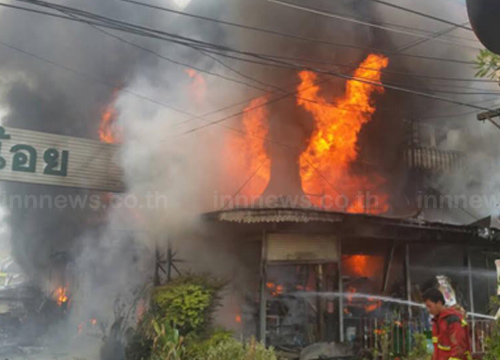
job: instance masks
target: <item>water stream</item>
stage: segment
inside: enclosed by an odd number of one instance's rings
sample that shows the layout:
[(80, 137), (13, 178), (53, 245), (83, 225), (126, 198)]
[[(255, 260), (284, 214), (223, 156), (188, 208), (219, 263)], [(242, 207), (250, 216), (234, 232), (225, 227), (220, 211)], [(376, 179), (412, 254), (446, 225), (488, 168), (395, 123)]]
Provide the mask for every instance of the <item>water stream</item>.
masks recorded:
[[(372, 301), (377, 300), (388, 303), (393, 303), (408, 306), (416, 307), (421, 308), (425, 308), (424, 304), (412, 301), (390, 297), (369, 294), (355, 293), (329, 292), (299, 292), (293, 294), (300, 297), (310, 297), (335, 298), (343, 297), (344, 298), (351, 298), (364, 299)], [(470, 313), (469, 311), (468, 316), (473, 317), (493, 320), (497, 319), (493, 316), (476, 313)]]

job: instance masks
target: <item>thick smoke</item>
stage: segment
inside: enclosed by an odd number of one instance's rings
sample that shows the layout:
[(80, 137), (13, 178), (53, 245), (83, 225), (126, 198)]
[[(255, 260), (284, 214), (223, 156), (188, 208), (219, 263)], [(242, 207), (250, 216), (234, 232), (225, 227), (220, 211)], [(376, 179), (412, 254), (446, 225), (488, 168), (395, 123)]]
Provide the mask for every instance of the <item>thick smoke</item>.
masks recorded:
[[(411, 96), (410, 107), (404, 116), (421, 124), (420, 131), (423, 146), (435, 146), (446, 151), (458, 151), (463, 155), (464, 163), (462, 168), (449, 172), (437, 172), (422, 179), (423, 186), (418, 189), (418, 202), (422, 207), (430, 206), (420, 214), (426, 219), (460, 223), (471, 223), (478, 218), (490, 215), (498, 216), (498, 184), (495, 159), (499, 156), (499, 148), (495, 140), (498, 129), (489, 123), (477, 123), (475, 110), (467, 107)], [(408, 26), (416, 27), (445, 34), (438, 39), (456, 44), (434, 41), (425, 41), (404, 51), (406, 53), (469, 61), (473, 61), (482, 47), (472, 32), (419, 17), (405, 16), (399, 10), (378, 6), (375, 11), (382, 20)], [(486, 92), (498, 92), (498, 85), (476, 82), (445, 82), (437, 80), (424, 80), (414, 79), (416, 83), (410, 85), (420, 86), (424, 90), (443, 97), (488, 108), (494, 108), (498, 101), (497, 95), (480, 94)], [(425, 66), (420, 60), (407, 58), (392, 64), (410, 72), (436, 76), (456, 78), (474, 78), (476, 71), (474, 65), (448, 63), (444, 62), (425, 62)], [(469, 26), (464, 1), (460, 0), (443, 3), (407, 1), (397, 3), (424, 13), (433, 14), (456, 23)], [(391, 35), (396, 47), (404, 45), (405, 35)], [(479, 94), (459, 94), (470, 92)], [(434, 89), (443, 91), (437, 93)], [(399, 22), (398, 17), (404, 20)]]

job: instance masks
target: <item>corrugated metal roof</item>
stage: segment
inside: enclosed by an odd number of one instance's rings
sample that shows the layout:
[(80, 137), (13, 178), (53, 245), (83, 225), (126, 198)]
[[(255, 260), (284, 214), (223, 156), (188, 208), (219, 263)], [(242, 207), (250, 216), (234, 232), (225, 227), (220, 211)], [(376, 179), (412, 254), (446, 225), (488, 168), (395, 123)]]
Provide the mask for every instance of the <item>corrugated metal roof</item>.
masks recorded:
[(307, 211), (292, 209), (243, 209), (239, 210), (231, 210), (217, 213), (217, 219), (221, 221), (225, 221), (243, 223), (268, 223), (291, 222), (301, 223), (316, 222), (327, 222), (331, 223), (340, 222), (344, 219), (340, 214), (331, 212)]
[[(436, 222), (430, 222), (414, 217), (401, 218), (363, 214), (355, 214), (332, 212), (313, 209), (269, 208), (244, 208), (240, 209), (233, 209), (207, 213), (202, 216), (207, 220), (222, 223), (230, 223), (246, 225), (261, 225), (256, 228), (276, 224), (294, 223), (299, 224), (333, 224), (341, 231), (346, 231), (353, 235), (362, 237), (371, 236), (413, 241), (441, 241), (454, 239), (458, 242), (468, 242), (478, 245), (480, 240), (482, 245), (488, 246), (500, 243), (500, 232), (493, 228), (476, 224), (466, 225), (451, 224)], [(313, 231), (314, 226), (310, 229)]]
[(452, 224), (439, 222), (431, 222), (413, 217), (409, 217), (403, 218), (362, 214), (341, 213), (314, 209), (272, 208), (245, 208), (243, 209), (232, 209), (209, 213), (205, 214), (205, 217), (218, 221), (252, 224), (263, 223), (281, 223), (285, 222), (304, 223), (316, 222), (331, 223), (337, 223), (346, 221), (348, 219), (366, 221), (389, 225), (418, 228), (437, 229), (465, 232), (476, 232), (480, 229), (491, 229), (486, 226)]

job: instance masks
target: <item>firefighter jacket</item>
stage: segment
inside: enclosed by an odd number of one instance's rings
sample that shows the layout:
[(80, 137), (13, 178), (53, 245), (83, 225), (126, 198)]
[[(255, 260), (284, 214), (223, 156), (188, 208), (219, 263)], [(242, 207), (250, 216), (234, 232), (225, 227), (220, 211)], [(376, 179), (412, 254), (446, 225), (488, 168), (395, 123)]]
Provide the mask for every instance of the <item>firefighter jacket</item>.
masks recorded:
[(471, 350), (468, 326), (463, 314), (455, 309), (448, 308), (433, 319), (433, 336), (434, 352), (432, 360), (471, 360)]

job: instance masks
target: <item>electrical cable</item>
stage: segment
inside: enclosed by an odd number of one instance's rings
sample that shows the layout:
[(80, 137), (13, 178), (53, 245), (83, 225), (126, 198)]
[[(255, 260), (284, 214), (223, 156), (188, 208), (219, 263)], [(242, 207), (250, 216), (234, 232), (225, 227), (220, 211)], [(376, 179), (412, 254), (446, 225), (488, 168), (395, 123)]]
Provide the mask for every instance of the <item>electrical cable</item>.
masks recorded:
[[(421, 74), (417, 74), (399, 71), (387, 70), (380, 70), (367, 67), (359, 66), (360, 69), (371, 70), (376, 70), (382, 73), (402, 76), (409, 77), (426, 78), (424, 79), (457, 82), (473, 82), (493, 84), (498, 84), (498, 81), (494, 80), (481, 79), (469, 78), (445, 77), (436, 76)], [(330, 65), (338, 67), (352, 67), (352, 65), (339, 63), (334, 62), (325, 60), (312, 59), (300, 57), (293, 57), (280, 55), (268, 54), (268, 57), (282, 60), (286, 60), (297, 61), (321, 64), (326, 65)]]
[(429, 19), (433, 20), (446, 24), (458, 27), (459, 28), (470, 31), (473, 31), (473, 29), (464, 25), (462, 25), (431, 15), (419, 12), (415, 10), (388, 2), (383, 0), (367, 0), (369, 1), (387, 6), (398, 9), (399, 10), (423, 17)]
[[(358, 24), (370, 27), (384, 30), (397, 33), (428, 39), (472, 49), (479, 50), (482, 48), (467, 45), (444, 39), (439, 39), (430, 37), (413, 32), (403, 30), (399, 30), (382, 25), (375, 24), (367, 21), (360, 20), (347, 16), (308, 7), (280, 0), (262, 0), (268, 2), (273, 3), (290, 8), (309, 13), (314, 14)], [(464, 26), (457, 24), (451, 22), (447, 22), (448, 24), (456, 26), (461, 28)]]
[[(87, 24), (98, 31), (129, 45), (156, 56), (171, 63), (184, 67), (188, 69), (192, 69), (202, 73), (221, 78), (225, 80), (233, 82), (253, 88), (262, 91), (267, 92), (267, 89), (263, 88), (232, 78), (203, 69), (196, 66), (186, 64), (176, 60), (167, 57), (157, 52), (127, 40), (118, 36), (98, 27), (98, 26), (91, 24)], [(258, 82), (262, 85), (267, 86), (271, 86), (249, 77), (245, 76), (242, 74), (231, 68), (211, 55), (205, 54), (207, 56), (213, 59), (227, 68), (243, 77), (255, 82)], [(71, 14), (67, 14), (73, 18), (78, 19), (78, 17)], [(63, 13), (67, 13), (63, 11)]]
[[(350, 79), (355, 81), (359, 81), (364, 82), (359, 79), (361, 78), (352, 77), (347, 77)], [(346, 78), (345, 75), (341, 74), (338, 74), (337, 72), (337, 76), (341, 76), (340, 77), (345, 79)], [(241, 53), (245, 55), (249, 55), (249, 53), (247, 54)], [(468, 106), (467, 104), (463, 106)], [(190, 113), (184, 112), (185, 113), (189, 114)], [(376, 84), (378, 85), (380, 86), (380, 84)], [(408, 90), (410, 89), (406, 89), (404, 90)], [(428, 95), (430, 94), (426, 94), (424, 95)], [(259, 57), (261, 57), (260, 54)], [(342, 76), (339, 75), (344, 75)], [(371, 82), (366, 82), (369, 83)], [(375, 85), (375, 84), (371, 84), (374, 85)], [(5, 45), (4, 43), (3, 45)], [(17, 50), (19, 50), (18, 48)], [(178, 111), (177, 109), (176, 111)]]
[[(350, 76), (327, 70), (301, 66), (301, 65), (274, 60), (263, 55), (236, 50), (228, 47), (187, 38), (185, 37), (135, 25), (133, 26), (143, 30), (151, 31), (155, 33), (164, 34), (175, 39), (164, 39), (164, 40), (194, 48), (200, 48), (206, 51), (242, 61), (254, 63), (260, 63), (257, 61), (251, 61), (248, 59), (240, 58), (223, 53), (218, 52), (215, 50), (237, 53), (249, 57), (253, 57), (262, 60), (269, 62), (265, 63), (260, 62), (261, 65), (283, 67), (293, 69), (301, 69), (342, 78), (348, 80), (353, 80), (362, 82), (376, 86), (382, 86), (381, 84)], [(391, 89), (416, 95), (423, 97), (470, 107), (480, 110), (490, 111), (490, 109), (479, 107), (463, 102), (423, 92), (392, 85), (386, 85), (385, 87)], [(95, 18), (104, 19), (121, 25), (123, 22), (114, 19), (110, 19), (99, 15), (91, 14)], [(37, 4), (41, 3), (46, 5), (46, 2), (34, 0), (16, 0)], [(71, 8), (74, 12), (88, 14), (88, 12)], [(500, 128), (500, 126), (490, 119), (489, 119), (494, 125)], [(60, 8), (68, 8), (57, 5)]]
[[(207, 16), (189, 13), (183, 11), (171, 9), (166, 7), (148, 3), (134, 0), (116, 0), (156, 10), (162, 11), (181, 16), (189, 17), (195, 19), (223, 25), (235, 27), (253, 31), (262, 32), (274, 35), (290, 37), (297, 39), (308, 40), (308, 38), (304, 38), (300, 36), (286, 33), (270, 29), (266, 29), (254, 26), (237, 23), (219, 19), (215, 19)], [(384, 22), (373, 19), (367, 19), (379, 25), (385, 25), (383, 26), (398, 28), (420, 32), (424, 34), (430, 35), (434, 33), (427, 30), (396, 24)], [(476, 39), (467, 38), (456, 36), (448, 36), (451, 38), (478, 43)], [(356, 19), (363, 19), (359, 17), (352, 17)]]
[[(341, 47), (373, 52), (378, 52), (390, 56), (397, 56), (413, 58), (423, 60), (446, 62), (470, 65), (474, 64), (474, 62), (454, 59), (450, 59), (437, 57), (418, 55), (398, 53), (399, 52), (375, 48), (345, 44), (331, 42), (310, 38), (275, 32), (281, 36), (286, 36), (294, 38), (298, 40), (307, 41), (337, 47)], [(16, 7), (10, 4), (0, 3), (0, 6), (37, 13), (43, 13), (36, 10), (20, 7)], [(46, 5), (50, 3), (21, 0), (15, 0), (28, 3), (35, 5), (49, 7)], [(74, 19), (56, 14), (44, 13), (44, 15), (47, 15), (74, 21)], [(94, 24), (97, 25), (109, 27), (111, 26), (108, 24)], [(87, 23), (91, 20), (79, 20), (78, 21)], [(124, 29), (117, 29), (118, 30), (124, 31)], [(116, 24), (114, 28), (116, 29)], [(119, 0), (122, 1), (126, 0)]]

